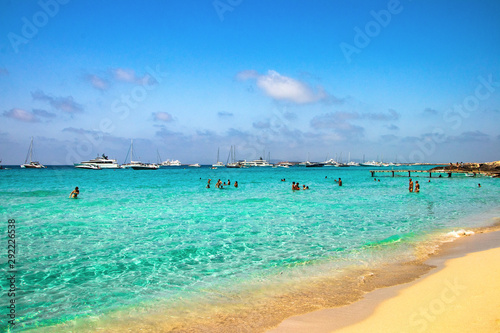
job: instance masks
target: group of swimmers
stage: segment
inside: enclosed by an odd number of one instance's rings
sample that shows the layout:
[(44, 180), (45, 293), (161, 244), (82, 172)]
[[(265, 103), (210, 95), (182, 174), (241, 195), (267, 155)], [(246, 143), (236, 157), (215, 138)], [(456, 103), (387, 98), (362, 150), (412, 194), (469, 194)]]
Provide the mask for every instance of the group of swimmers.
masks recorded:
[[(231, 184), (231, 182), (228, 178), (228, 181), (223, 183), (220, 178), (218, 180), (215, 186), (216, 188), (223, 189), (225, 185), (226, 186), (230, 186)], [(211, 179), (208, 179), (208, 184), (207, 182), (206, 188), (210, 188)], [(238, 187), (238, 183), (236, 180), (234, 183), (234, 187), (236, 188)]]
[(418, 181), (416, 181), (415, 186), (415, 192), (414, 189), (414, 185), (412, 180), (410, 177), (409, 182), (409, 190), (410, 194), (412, 192), (419, 193), (420, 189), (420, 186)]
[[(300, 186), (298, 182), (296, 183), (297, 182), (292, 182), (292, 190), (301, 190)], [(309, 188), (308, 186), (304, 185), (303, 184), (302, 190), (308, 190)]]

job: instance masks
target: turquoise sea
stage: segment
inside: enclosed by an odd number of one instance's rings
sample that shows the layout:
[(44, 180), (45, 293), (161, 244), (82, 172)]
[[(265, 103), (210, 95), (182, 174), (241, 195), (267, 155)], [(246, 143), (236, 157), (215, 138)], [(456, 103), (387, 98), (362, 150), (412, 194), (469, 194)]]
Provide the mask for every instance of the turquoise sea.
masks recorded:
[[(485, 226), (500, 215), (500, 180), (486, 177), (466, 177), (462, 175), (431, 179), (424, 173), (411, 177), (422, 185), (420, 193), (408, 193), (408, 176), (390, 177), (390, 173), (375, 175), (380, 182), (373, 180), (367, 167), (279, 168), (219, 169), (201, 168), (163, 168), (155, 171), (119, 170), (82, 170), (71, 167), (50, 167), (40, 170), (14, 168), (0, 171), (0, 211), (3, 227), (1, 269), (7, 273), (7, 220), (15, 219), (16, 230), (15, 283), (16, 324), (14, 332), (31, 330), (47, 332), (58, 331), (86, 332), (127, 322), (140, 328), (142, 323), (162, 322), (156, 327), (175, 327), (161, 321), (182, 322), (184, 317), (215, 320), (206, 313), (238, 312), (239, 307), (258, 307), (268, 297), (275, 297), (278, 286), (306, 283), (325, 276), (335, 276), (340, 282), (350, 267), (370, 268), (392, 263), (412, 261), (424, 252), (429, 251), (451, 231)], [(1, 331), (7, 331), (8, 281), (2, 276), (2, 310)], [(292, 180), (310, 186), (307, 191), (291, 191)], [(216, 190), (214, 182), (231, 180), (231, 186)], [(81, 189), (78, 200), (67, 198), (76, 185)], [(205, 188), (208, 178), (212, 178), (212, 189)], [(334, 180), (340, 177), (344, 184), (340, 188)]]

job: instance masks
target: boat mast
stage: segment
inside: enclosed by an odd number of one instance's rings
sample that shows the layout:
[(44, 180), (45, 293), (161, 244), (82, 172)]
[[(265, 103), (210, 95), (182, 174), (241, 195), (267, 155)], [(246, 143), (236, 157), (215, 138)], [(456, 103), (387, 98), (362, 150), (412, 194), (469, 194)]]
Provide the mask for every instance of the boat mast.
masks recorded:
[(32, 162), (33, 146), (33, 137), (31, 138), (30, 151), (30, 163)]
[(25, 163), (23, 164), (27, 164), (28, 158), (29, 160), (31, 165), (32, 159), (33, 143), (33, 137), (31, 137), (31, 140), (27, 156), (26, 155)]
[(162, 160), (161, 162), (161, 157), (159, 153), (158, 148), (157, 149), (157, 160), (158, 164), (161, 164)]

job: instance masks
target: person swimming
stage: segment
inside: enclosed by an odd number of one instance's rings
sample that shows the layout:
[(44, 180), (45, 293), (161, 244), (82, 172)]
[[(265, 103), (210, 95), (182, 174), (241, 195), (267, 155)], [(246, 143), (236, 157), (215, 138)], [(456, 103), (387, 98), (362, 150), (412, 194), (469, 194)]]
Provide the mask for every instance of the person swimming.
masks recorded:
[(342, 186), (342, 181), (340, 177), (339, 178), (338, 182), (339, 186)]
[(238, 186), (238, 181), (235, 181), (234, 186), (236, 189)]
[(419, 193), (420, 187), (419, 183), (420, 182), (416, 181), (415, 188), (415, 193)]
[(70, 194), (69, 198), (74, 198), (76, 199), (79, 194), (79, 189), (80, 188), (76, 187), (75, 188)]

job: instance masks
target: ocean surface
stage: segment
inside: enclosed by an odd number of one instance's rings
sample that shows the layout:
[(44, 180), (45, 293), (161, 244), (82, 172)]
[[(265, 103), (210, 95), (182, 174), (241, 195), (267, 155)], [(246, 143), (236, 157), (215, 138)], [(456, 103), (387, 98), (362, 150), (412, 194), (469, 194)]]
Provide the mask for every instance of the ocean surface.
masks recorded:
[[(8, 282), (4, 277), (7, 271), (7, 220), (15, 219), (16, 328), (11, 331), (61, 331), (84, 332), (113, 327), (125, 321), (132, 327), (157, 322), (159, 327), (172, 327), (188, 318), (210, 321), (215, 319), (206, 314), (216, 311), (219, 316), (225, 311), (234, 314), (264, 304), (267, 298), (278, 297), (283, 287), (309, 283), (319, 278), (333, 277), (339, 280), (353, 267), (376, 268), (385, 264), (411, 261), (428, 252), (453, 231), (485, 226), (500, 215), (500, 180), (486, 177), (466, 177), (462, 175), (429, 179), (426, 173), (411, 175), (421, 186), (420, 193), (408, 193), (408, 178), (405, 174), (392, 178), (389, 173), (375, 175), (380, 182), (371, 177), (368, 167), (278, 168), (220, 169), (172, 167), (151, 171), (123, 170), (82, 170), (71, 167), (50, 167), (40, 170), (14, 168), (0, 171), (0, 212), (2, 219), (2, 295), (0, 330), (7, 331)], [(310, 186), (308, 191), (291, 191), (292, 180)], [(81, 190), (78, 199), (67, 198), (76, 185)], [(222, 189), (214, 188), (218, 179), (232, 184)], [(340, 177), (344, 183), (341, 188), (334, 180)], [(210, 189), (205, 188), (209, 177), (212, 185)]]

